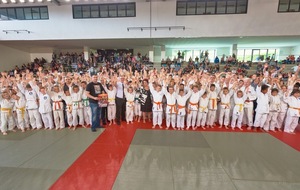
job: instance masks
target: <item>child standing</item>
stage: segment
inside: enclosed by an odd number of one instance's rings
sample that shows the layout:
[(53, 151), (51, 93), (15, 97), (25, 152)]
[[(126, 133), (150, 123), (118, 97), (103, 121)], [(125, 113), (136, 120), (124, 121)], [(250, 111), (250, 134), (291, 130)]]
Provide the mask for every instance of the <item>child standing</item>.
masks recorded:
[(81, 84), (81, 88), (83, 89), (82, 92), (83, 94), (82, 95), (83, 111), (83, 112), (85, 123), (87, 126), (91, 126), (91, 120), (92, 120), (90, 104), (89, 103), (89, 99), (86, 94), (85, 92), (87, 84), (87, 82), (86, 81), (82, 81)]
[(202, 129), (206, 129), (205, 127), (206, 121), (208, 110), (209, 98), (208, 100), (207, 92), (203, 92), (205, 93), (201, 96), (199, 104), (199, 107), (197, 119), (197, 127), (202, 127)]
[(217, 99), (219, 91), (216, 89), (216, 85), (211, 83), (208, 95), (209, 99), (208, 112), (207, 125), (212, 128), (214, 127), (214, 123), (216, 118), (217, 104)]
[(278, 120), (278, 115), (280, 111), (280, 104), (281, 102), (280, 97), (278, 94), (278, 89), (275, 89), (275, 88), (271, 90), (271, 94), (269, 96), (270, 103), (269, 108), (269, 113), (266, 121), (264, 126), (264, 130), (267, 131), (272, 130), (270, 131), (275, 131), (275, 128), (279, 129)]
[(25, 128), (28, 129), (29, 129), (29, 120), (28, 115), (26, 111), (26, 101), (24, 96), (20, 93), (19, 94), (17, 93), (16, 95), (12, 95), (13, 100), (14, 98), (14, 103), (15, 107), (14, 108), (17, 114), (17, 118), (18, 126), (21, 130), (23, 132), (25, 132)]
[(244, 111), (244, 104), (246, 97), (245, 95), (244, 97), (243, 91), (240, 90), (235, 93), (234, 94), (234, 101), (235, 105), (233, 109), (232, 121), (231, 124), (232, 130), (235, 130), (236, 125), (240, 130), (244, 130), (240, 127), (242, 127), (242, 123)]
[(127, 124), (132, 123), (133, 123), (134, 108), (134, 104), (135, 92), (134, 92), (132, 87), (128, 87), (128, 91), (124, 90), (125, 95), (127, 103), (126, 101), (126, 118)]
[(72, 98), (70, 94), (70, 91), (68, 90), (64, 92), (63, 100), (65, 101), (66, 105), (66, 113), (68, 125), (69, 127), (67, 128), (71, 129), (73, 126), (73, 122), (72, 109), (73, 105)]
[(176, 97), (177, 103), (177, 113), (176, 111), (177, 117), (177, 128), (180, 130), (184, 130), (184, 124), (186, 112), (186, 102), (191, 95), (191, 89), (186, 95), (184, 89), (179, 89), (179, 93)]
[(116, 109), (116, 105), (115, 101), (116, 93), (117, 92), (115, 87), (111, 84), (109, 84), (108, 89), (107, 89), (106, 85), (103, 85), (104, 90), (105, 90), (108, 95), (108, 105), (107, 109), (108, 113), (107, 112), (108, 116), (108, 121), (110, 122), (109, 125), (113, 124), (111, 123), (115, 124)]
[(220, 108), (219, 123), (220, 127), (218, 128), (222, 128), (224, 123), (225, 128), (228, 129), (229, 122), (230, 118), (230, 101), (232, 94), (233, 96), (234, 91), (230, 90), (226, 87), (224, 87), (222, 91), (221, 91), (219, 96), (220, 96), (221, 103), (220, 104)]
[(291, 93), (291, 96), (288, 96), (288, 93), (285, 94), (285, 101), (288, 103), (289, 107), (287, 113), (284, 130), (284, 132), (292, 134), (296, 134), (294, 133), (296, 126), (297, 128), (299, 118), (300, 116), (300, 98), (299, 100), (300, 94), (300, 90), (296, 89)]
[(56, 130), (63, 129), (65, 126), (64, 116), (63, 109), (63, 97), (64, 95), (62, 91), (61, 92), (59, 86), (55, 85), (52, 92), (50, 92), (50, 96), (53, 104), (52, 106), (53, 112), (54, 122)]
[[(14, 102), (11, 100), (10, 93), (6, 90), (0, 94), (0, 98), (1, 114), (1, 131), (3, 135), (7, 135), (7, 130), (14, 131), (14, 125), (12, 113), (12, 110), (14, 106)], [(8, 124), (8, 128), (7, 126)]]
[[(83, 108), (82, 101), (82, 90), (79, 86), (75, 85), (71, 88), (70, 87), (70, 92), (72, 100), (72, 113), (73, 121), (72, 123), (74, 127), (73, 130), (77, 130), (76, 129), (78, 125), (78, 124), (86, 128), (86, 127), (84, 124)], [(78, 118), (76, 117), (79, 117), (79, 121), (78, 123)]]
[(266, 121), (269, 111), (269, 103), (268, 88), (270, 87), (264, 84), (264, 85), (259, 84), (256, 89), (257, 99), (257, 104), (255, 120), (254, 125), (255, 128), (253, 129), (256, 131), (258, 127), (264, 128), (263, 127)]
[(157, 124), (160, 127), (158, 128), (162, 128), (162, 118), (163, 110), (162, 101), (164, 94), (162, 90), (162, 89), (161, 85), (157, 85), (155, 91), (153, 86), (152, 82), (149, 87), (152, 94), (153, 100), (153, 108), (152, 106), (153, 114), (153, 127), (151, 128), (155, 128)]
[(205, 92), (205, 87), (201, 87), (203, 88), (199, 91), (199, 89), (198, 85), (194, 85), (192, 88), (192, 92), (189, 100), (188, 107), (187, 124), (187, 131), (191, 126), (195, 131), (196, 127), (197, 113), (198, 113), (199, 103), (200, 98)]

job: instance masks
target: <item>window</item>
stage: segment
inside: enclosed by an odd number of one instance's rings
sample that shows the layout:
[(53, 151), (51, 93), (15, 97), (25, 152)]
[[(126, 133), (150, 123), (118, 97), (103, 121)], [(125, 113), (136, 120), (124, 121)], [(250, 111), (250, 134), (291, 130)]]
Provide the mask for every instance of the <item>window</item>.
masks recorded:
[(248, 0), (177, 0), (177, 14), (178, 16), (185, 15), (195, 15), (214, 14), (247, 14)]
[(135, 3), (117, 3), (113, 4), (103, 4), (83, 5), (73, 5), (73, 19), (92, 18), (101, 18), (128, 17), (135, 17), (136, 15), (136, 8)]
[(117, 17), (117, 5), (109, 5), (109, 17)]
[(43, 7), (14, 7), (0, 8), (0, 20), (45, 20), (49, 19), (48, 10), (49, 9), (45, 6), (41, 6)]
[(225, 14), (226, 12), (226, 1), (218, 1), (217, 4), (217, 14)]
[(119, 5), (118, 8), (118, 17), (125, 17), (126, 15), (126, 5)]
[(279, 0), (278, 12), (299, 12), (300, 10), (300, 0)]
[(196, 2), (188, 2), (187, 5), (187, 14), (190, 15), (195, 15), (196, 9)]
[(274, 49), (238, 49), (237, 53), (237, 57), (238, 61), (251, 61), (255, 62), (262, 61), (266, 61), (267, 59), (267, 58), (272, 61), (273, 59), (273, 61), (277, 59), (276, 52), (278, 50)]
[(187, 3), (185, 2), (178, 2), (177, 5), (177, 15), (186, 15), (187, 13)]

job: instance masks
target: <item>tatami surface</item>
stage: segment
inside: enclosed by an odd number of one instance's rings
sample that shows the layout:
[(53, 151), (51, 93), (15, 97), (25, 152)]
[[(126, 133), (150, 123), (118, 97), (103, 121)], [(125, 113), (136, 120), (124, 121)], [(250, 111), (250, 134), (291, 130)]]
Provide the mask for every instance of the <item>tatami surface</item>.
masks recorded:
[(43, 130), (37, 131), (28, 131), (25, 133), (17, 132), (19, 133), (11, 133), (7, 136), (0, 136), (0, 189), (3, 190), (25, 189), (36, 190), (48, 189), (59, 177), (82, 153), (99, 135), (101, 131), (92, 134), (89, 129), (78, 129), (75, 131), (65, 129), (60, 131), (47, 131)]
[(219, 189), (237, 190), (263, 189), (300, 189), (300, 153), (293, 149), (266, 133), (232, 133), (181, 131), (161, 131), (137, 130), (114, 185), (114, 189), (118, 190), (125, 189), (167, 189), (174, 190)]
[[(164, 130), (152, 130), (150, 124), (136, 123), (132, 125), (112, 126), (94, 133), (87, 129), (52, 131), (32, 131), (24, 133), (11, 133), (6, 137), (0, 136), (0, 189), (61, 189), (66, 190), (70, 189), (131, 190), (196, 190), (200, 189), (217, 190), (251, 190), (255, 189), (276, 190), (300, 190), (300, 152), (281, 139), (281, 133), (274, 134), (258, 132), (222, 130), (217, 129), (211, 130), (184, 131)], [(294, 142), (299, 133), (289, 136)]]

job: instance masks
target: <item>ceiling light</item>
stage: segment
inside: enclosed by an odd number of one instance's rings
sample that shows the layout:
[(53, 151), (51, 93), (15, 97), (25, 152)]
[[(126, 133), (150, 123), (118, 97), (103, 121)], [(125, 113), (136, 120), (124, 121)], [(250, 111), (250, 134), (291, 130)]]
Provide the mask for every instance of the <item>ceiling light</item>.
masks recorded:
[(20, 0), (20, 3), (25, 3), (25, 0)]
[(44, 0), (38, 0), (38, 2), (42, 2)]
[(46, 0), (49, 2), (51, 2), (51, 0)]
[(29, 2), (33, 3), (35, 1), (33, 0), (29, 0)]
[(66, 2), (70, 2), (70, 0), (66, 0)]
[(7, 3), (7, 0), (2, 0), (2, 3)]
[(13, 3), (16, 3), (16, 0), (10, 0), (12, 4)]

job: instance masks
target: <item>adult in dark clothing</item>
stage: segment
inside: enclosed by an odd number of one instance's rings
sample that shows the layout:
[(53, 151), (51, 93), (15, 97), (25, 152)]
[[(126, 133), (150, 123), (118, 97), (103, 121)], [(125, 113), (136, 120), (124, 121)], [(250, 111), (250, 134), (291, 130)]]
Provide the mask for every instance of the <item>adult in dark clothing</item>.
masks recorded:
[(95, 132), (97, 127), (101, 128), (103, 126), (100, 126), (101, 112), (101, 108), (98, 103), (99, 98), (98, 97), (99, 94), (101, 94), (101, 85), (98, 81), (98, 77), (97, 75), (93, 75), (92, 78), (92, 82), (89, 83), (86, 88), (86, 94), (89, 99), (92, 115), (92, 124), (91, 128), (92, 132)]
[(125, 109), (126, 101), (124, 91), (124, 82), (125, 78), (123, 77), (124, 76), (120, 77), (120, 82), (119, 80), (116, 84), (117, 93), (116, 94), (116, 121), (118, 125), (121, 125), (121, 118), (122, 120), (122, 121), (126, 121), (125, 116)]
[(151, 94), (148, 82), (148, 80), (144, 79), (143, 82), (143, 88), (140, 89), (140, 95), (139, 100), (141, 104), (141, 109), (143, 116), (143, 121), (145, 124), (146, 120), (146, 114), (148, 118), (150, 122), (151, 121), (152, 103)]
[[(107, 124), (107, 104), (105, 107), (104, 105), (101, 109), (101, 116), (102, 124), (105, 125)], [(101, 92), (105, 94), (107, 94), (105, 91), (103, 86), (106, 85), (104, 81), (104, 78), (101, 78), (100, 80), (101, 88)], [(107, 86), (106, 87), (107, 89)]]

